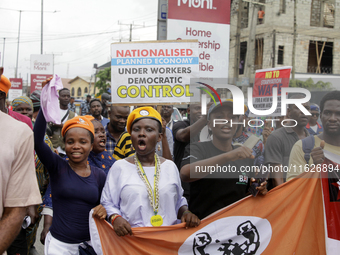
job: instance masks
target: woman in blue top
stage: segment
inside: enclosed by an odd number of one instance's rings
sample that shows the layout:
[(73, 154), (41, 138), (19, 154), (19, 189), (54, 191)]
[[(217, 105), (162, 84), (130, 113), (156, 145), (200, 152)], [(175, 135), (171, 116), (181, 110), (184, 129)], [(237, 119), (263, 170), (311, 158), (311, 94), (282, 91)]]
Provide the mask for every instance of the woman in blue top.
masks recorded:
[[(40, 111), (35, 124), (34, 131), (35, 149), (38, 156), (49, 172), (52, 191), (53, 211), (53, 222), (45, 241), (45, 254), (53, 255), (56, 254), (78, 254), (78, 247), (80, 243), (90, 240), (89, 225), (89, 213), (91, 209), (95, 209), (93, 215), (102, 219), (106, 218), (106, 211), (100, 204), (100, 196), (105, 182), (106, 176), (102, 170), (87, 164), (88, 156), (92, 148), (94, 139), (94, 127), (89, 119), (79, 116), (67, 121), (63, 126), (62, 133), (65, 143), (65, 150), (68, 157), (69, 161), (63, 159), (51, 151), (44, 142), (44, 137), (46, 126), (46, 121), (42, 111)], [(50, 80), (47, 80), (42, 84), (44, 85)]]

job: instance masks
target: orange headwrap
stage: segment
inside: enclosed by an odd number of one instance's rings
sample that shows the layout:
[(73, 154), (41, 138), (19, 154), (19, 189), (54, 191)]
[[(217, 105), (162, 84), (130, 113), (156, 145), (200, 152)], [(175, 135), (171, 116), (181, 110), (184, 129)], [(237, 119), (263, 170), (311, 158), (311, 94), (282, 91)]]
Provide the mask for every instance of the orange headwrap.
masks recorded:
[(94, 120), (95, 118), (91, 115), (84, 115), (86, 116), (82, 116), (88, 119), (90, 121)]
[(92, 123), (87, 116), (77, 116), (65, 122), (62, 129), (62, 136), (65, 136), (65, 134), (69, 129), (77, 127), (83, 128), (89, 130), (94, 136), (94, 127)]
[(8, 92), (11, 87), (11, 83), (8, 78), (3, 75), (1, 75), (0, 86), (0, 91), (2, 91), (6, 93), (6, 96)]
[(145, 118), (149, 118), (153, 119), (157, 121), (162, 125), (162, 120), (161, 116), (157, 110), (156, 110), (152, 107), (141, 107), (132, 111), (128, 117), (126, 125), (127, 130), (131, 135), (131, 128), (134, 123), (140, 119)]

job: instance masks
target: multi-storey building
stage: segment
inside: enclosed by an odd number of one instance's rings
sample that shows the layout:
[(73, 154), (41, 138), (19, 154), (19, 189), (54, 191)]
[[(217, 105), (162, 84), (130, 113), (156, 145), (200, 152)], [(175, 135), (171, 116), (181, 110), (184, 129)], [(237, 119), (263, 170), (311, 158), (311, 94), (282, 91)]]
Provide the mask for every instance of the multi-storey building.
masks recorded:
[[(233, 0), (231, 7), (231, 22), (230, 43), (229, 66), (229, 77), (234, 79), (236, 70), (240, 80), (245, 76), (244, 72), (249, 40), (250, 30), (256, 29), (253, 54), (253, 59), (250, 63), (252, 77), (254, 77), (255, 70), (283, 66), (291, 66), (293, 57), (294, 17), (294, 0), (258, 0), (265, 5), (255, 5), (249, 1), (243, 0), (241, 7), (240, 32), (240, 52), (237, 59), (235, 55), (237, 36), (237, 32), (239, 1)], [(296, 39), (295, 62), (295, 72), (299, 73), (340, 74), (340, 0), (296, 0)], [(257, 14), (260, 7), (265, 11), (264, 20), (260, 23)], [(252, 18), (253, 12), (256, 16), (257, 20), (257, 24), (252, 26)], [(254, 12), (252, 8), (256, 8)]]

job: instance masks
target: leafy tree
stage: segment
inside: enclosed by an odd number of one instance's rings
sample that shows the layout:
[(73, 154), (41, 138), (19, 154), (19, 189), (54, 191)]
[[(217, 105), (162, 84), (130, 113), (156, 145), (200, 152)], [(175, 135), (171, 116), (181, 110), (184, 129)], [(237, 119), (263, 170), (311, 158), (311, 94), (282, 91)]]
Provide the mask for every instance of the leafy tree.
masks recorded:
[(97, 96), (99, 96), (103, 94), (103, 93), (107, 93), (109, 87), (111, 86), (109, 82), (111, 82), (111, 67), (108, 67), (103, 70), (99, 71), (99, 72), (96, 76), (100, 79), (96, 82), (95, 87), (100, 90), (99, 91), (96, 95)]
[(290, 87), (297, 87), (309, 89), (321, 89), (319, 90), (328, 89), (332, 89), (332, 84), (329, 82), (317, 81), (315, 84), (311, 77), (305, 81), (297, 80), (290, 80)]

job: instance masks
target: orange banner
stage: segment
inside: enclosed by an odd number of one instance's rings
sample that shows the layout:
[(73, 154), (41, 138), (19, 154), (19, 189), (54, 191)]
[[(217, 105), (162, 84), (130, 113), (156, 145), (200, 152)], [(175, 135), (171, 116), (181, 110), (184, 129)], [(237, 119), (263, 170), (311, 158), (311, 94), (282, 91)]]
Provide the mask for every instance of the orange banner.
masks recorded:
[[(145, 227), (133, 229), (133, 236), (118, 237), (108, 222), (95, 219), (95, 221), (99, 234), (103, 255), (120, 254), (190, 254), (198, 255), (217, 254), (266, 254), (270, 255), (303, 254), (326, 254), (322, 191), (321, 186), (321, 181), (318, 177), (318, 173), (306, 173), (310, 178), (298, 178), (281, 185), (269, 192), (266, 196), (248, 197), (211, 215), (202, 221), (199, 227), (186, 230), (183, 224), (165, 227)], [(94, 247), (99, 246), (94, 243)]]

